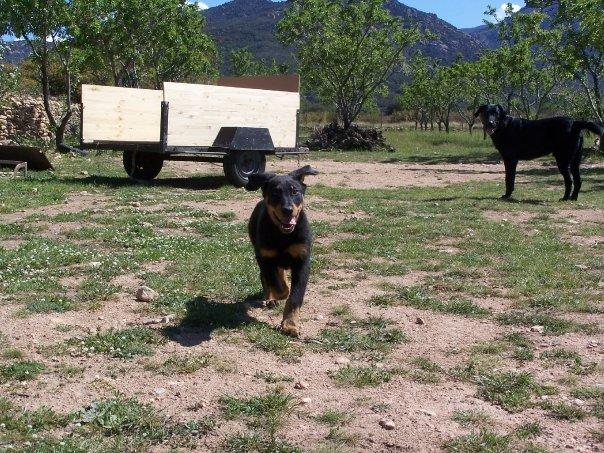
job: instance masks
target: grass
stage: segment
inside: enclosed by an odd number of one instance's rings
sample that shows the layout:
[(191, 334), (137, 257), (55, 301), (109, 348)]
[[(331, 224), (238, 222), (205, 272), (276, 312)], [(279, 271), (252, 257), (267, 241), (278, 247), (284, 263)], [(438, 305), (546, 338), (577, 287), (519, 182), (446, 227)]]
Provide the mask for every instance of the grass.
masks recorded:
[(573, 404), (570, 404), (563, 402), (552, 403), (547, 401), (542, 403), (542, 407), (547, 410), (553, 417), (558, 419), (570, 421), (574, 421), (583, 420), (588, 414), (581, 408)]
[(354, 320), (354, 323), (349, 323), (344, 327), (327, 328), (320, 330), (318, 340), (321, 349), (330, 351), (353, 352), (378, 352), (385, 353), (391, 351), (396, 345), (410, 341), (407, 336), (401, 329), (394, 327), (388, 327), (392, 322), (384, 318), (377, 317), (371, 318), (371, 317), (364, 320)]
[(158, 372), (161, 374), (169, 376), (176, 374), (191, 374), (210, 365), (213, 356), (206, 354), (189, 354), (182, 356), (174, 356), (170, 357), (160, 364), (150, 364), (146, 366), (147, 369)]
[(500, 435), (489, 431), (481, 431), (478, 433), (473, 433), (455, 438), (445, 444), (445, 450), (452, 453), (507, 453), (512, 451), (509, 437)]
[(527, 372), (497, 372), (482, 375), (477, 378), (478, 390), (478, 396), (501, 407), (510, 412), (519, 412), (531, 406), (532, 404), (532, 397), (538, 393), (541, 387), (536, 383), (532, 375)]
[(44, 371), (46, 367), (42, 363), (26, 360), (22, 360), (4, 365), (0, 365), (0, 382), (17, 381), (27, 381), (36, 379), (40, 373)]
[(243, 418), (254, 431), (250, 433), (237, 434), (227, 439), (226, 444), (227, 450), (244, 452), (248, 451), (271, 452), (297, 452), (299, 449), (284, 442), (279, 438), (279, 431), (285, 424), (294, 407), (294, 398), (280, 389), (275, 389), (264, 395), (247, 398), (240, 398), (226, 395), (219, 399), (225, 419), (232, 419)]
[(452, 299), (445, 301), (440, 300), (432, 297), (427, 294), (426, 290), (420, 287), (399, 287), (396, 294), (403, 304), (419, 309), (436, 311), (445, 313), (470, 317), (484, 317), (490, 314), (489, 310), (481, 307), (475, 303), (467, 299)]
[(490, 416), (486, 413), (481, 411), (473, 410), (468, 410), (466, 411), (455, 411), (453, 414), (452, 419), (458, 423), (465, 427), (484, 428), (491, 426), (493, 422)]
[(575, 321), (565, 319), (542, 313), (530, 313), (519, 311), (511, 311), (498, 315), (497, 320), (503, 325), (526, 326), (528, 327), (538, 325), (544, 327), (544, 333), (548, 335), (561, 335), (573, 332), (581, 332), (591, 334), (597, 333), (599, 329), (595, 325), (575, 322)]
[(329, 373), (330, 377), (338, 384), (344, 386), (353, 386), (358, 388), (367, 387), (375, 387), (383, 383), (389, 382), (395, 375), (400, 373), (400, 371), (395, 369), (388, 369), (378, 368), (374, 366), (358, 366), (349, 365), (340, 368), (336, 371)]
[(120, 330), (111, 328), (106, 330), (87, 335), (83, 337), (75, 337), (66, 341), (66, 345), (72, 354), (80, 355), (103, 354), (115, 358), (132, 358), (138, 355), (151, 355), (153, 352), (153, 346), (157, 346), (165, 343), (165, 339), (161, 337), (158, 333), (150, 329), (142, 327), (133, 327)]
[(333, 427), (345, 425), (351, 421), (352, 417), (351, 415), (345, 412), (339, 410), (333, 409), (326, 409), (326, 410), (317, 416), (316, 415), (316, 420), (322, 423)]
[(247, 339), (257, 347), (265, 351), (271, 352), (286, 361), (294, 362), (299, 360), (303, 353), (302, 349), (289, 337), (276, 330), (267, 324), (258, 322), (254, 322), (244, 328), (244, 332)]
[(435, 384), (441, 381), (444, 370), (442, 367), (428, 358), (424, 357), (416, 357), (410, 362), (417, 368), (411, 372), (412, 379), (417, 382), (428, 384)]

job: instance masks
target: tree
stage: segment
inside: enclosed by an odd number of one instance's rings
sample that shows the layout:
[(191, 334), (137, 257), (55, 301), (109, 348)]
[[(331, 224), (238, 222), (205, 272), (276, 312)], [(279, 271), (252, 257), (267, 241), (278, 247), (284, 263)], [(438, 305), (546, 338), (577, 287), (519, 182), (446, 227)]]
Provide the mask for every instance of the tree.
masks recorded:
[(6, 62), (4, 58), (4, 54), (6, 51), (6, 47), (0, 41), (0, 97), (4, 96), (7, 93), (14, 89), (16, 82), (16, 73), (15, 69)]
[(283, 63), (281, 64), (277, 63), (275, 59), (270, 65), (261, 60), (255, 58), (253, 54), (246, 48), (242, 48), (240, 49), (232, 50), (230, 54), (230, 66), (229, 71), (230, 75), (238, 77), (241, 76), (268, 75), (275, 75), (286, 74), (289, 70), (288, 65)]
[(602, 11), (604, 7), (604, 2), (599, 0), (538, 0), (532, 0), (527, 4), (544, 8), (554, 5), (558, 6), (553, 21), (553, 28), (559, 32), (560, 40), (548, 48), (551, 59), (561, 71), (572, 77), (581, 89), (587, 101), (592, 117), (604, 125), (604, 101), (602, 95), (602, 87), (604, 83), (604, 39), (602, 31), (604, 26)]
[(378, 94), (387, 94), (386, 81), (396, 67), (403, 63), (405, 50), (420, 38), (417, 29), (404, 28), (400, 19), (392, 16), (384, 6), (384, 0), (293, 0), (277, 27), (277, 34), (283, 44), (296, 46), (297, 50), (299, 69), (306, 87), (311, 89), (325, 102), (334, 106), (338, 121), (345, 130), (349, 128), (369, 99)]
[[(541, 12), (521, 13), (513, 13), (512, 5), (508, 4), (506, 13), (507, 17), (496, 24), (490, 24), (498, 29), (501, 46), (492, 52), (492, 60), (495, 70), (495, 78), (501, 82), (501, 88), (505, 95), (504, 103), (508, 110), (517, 110), (524, 118), (535, 119), (540, 117), (546, 105), (551, 99), (556, 88), (561, 86), (565, 77), (557, 70), (556, 65), (552, 64), (549, 50), (558, 42), (560, 37), (558, 31), (545, 29), (542, 25), (547, 16)], [(491, 9), (489, 13), (497, 20), (495, 10)]]
[(432, 89), (432, 75), (429, 65), (429, 60), (418, 52), (412, 58), (405, 70), (405, 73), (409, 80), (401, 85), (397, 99), (397, 104), (399, 109), (409, 111), (412, 113), (415, 124), (415, 129), (419, 128), (426, 131), (429, 123), (433, 122), (434, 114), (434, 107), (430, 98), (430, 93)]
[[(74, 18), (70, 31), (82, 65), (94, 74), (98, 80), (118, 86), (161, 88), (163, 81), (205, 81), (217, 76), (217, 54), (215, 46), (210, 37), (204, 33), (205, 19), (196, 6), (180, 0), (73, 0)], [(111, 74), (108, 81), (106, 74)]]
[[(55, 131), (57, 149), (63, 149), (64, 133), (73, 111), (71, 103), (71, 75), (72, 63), (70, 46), (66, 43), (71, 17), (70, 4), (69, 0), (0, 0), (0, 23), (2, 27), (1, 34), (11, 34), (26, 41), (32, 52), (32, 57), (40, 73), (40, 82), (45, 110), (51, 126)], [(57, 119), (50, 105), (50, 93), (49, 70), (52, 52), (56, 55), (62, 66), (67, 88), (67, 100), (65, 109)]]

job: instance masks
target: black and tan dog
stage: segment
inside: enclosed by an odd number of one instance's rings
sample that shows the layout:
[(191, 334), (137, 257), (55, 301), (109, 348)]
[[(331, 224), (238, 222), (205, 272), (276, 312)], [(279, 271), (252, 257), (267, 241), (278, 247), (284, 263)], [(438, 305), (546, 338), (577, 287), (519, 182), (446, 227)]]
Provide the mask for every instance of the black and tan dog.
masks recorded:
[[(303, 181), (305, 176), (319, 173), (308, 165), (281, 177), (270, 172), (250, 175), (246, 189), (252, 191), (262, 188), (263, 200), (258, 203), (251, 216), (248, 226), (249, 235), (254, 248), (256, 259), (260, 268), (260, 276), (266, 299), (269, 304), (286, 299), (281, 327), (283, 333), (293, 336), (299, 336), (299, 313), (305, 293), (310, 271), (311, 239), (310, 226), (303, 208), (303, 199), (306, 187)], [(287, 283), (285, 272), (291, 268), (291, 292)]]
[(581, 187), (580, 166), (582, 155), (583, 138), (582, 131), (588, 130), (600, 136), (600, 147), (604, 152), (604, 129), (594, 123), (585, 121), (578, 121), (565, 117), (557, 117), (538, 120), (526, 120), (509, 116), (501, 105), (482, 105), (475, 114), (476, 117), (480, 116), (485, 133), (489, 135), (504, 161), (506, 177), (506, 191), (502, 198), (507, 199), (511, 197), (514, 187), (517, 164), (519, 160), (530, 160), (550, 154), (554, 155), (558, 168), (564, 179), (565, 189), (562, 200), (576, 200)]

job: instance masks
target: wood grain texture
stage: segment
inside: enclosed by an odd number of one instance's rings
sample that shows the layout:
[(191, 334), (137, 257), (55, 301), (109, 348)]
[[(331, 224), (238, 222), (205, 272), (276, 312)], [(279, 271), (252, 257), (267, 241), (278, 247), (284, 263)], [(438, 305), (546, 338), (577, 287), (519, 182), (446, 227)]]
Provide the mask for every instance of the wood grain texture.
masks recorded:
[(160, 137), (161, 103), (163, 99), (163, 92), (158, 90), (151, 90), (90, 85), (82, 85), (82, 103), (83, 107), (82, 138), (83, 143), (92, 143), (96, 141), (135, 142), (158, 142)]
[(167, 82), (164, 85), (164, 100), (169, 102), (168, 146), (211, 146), (221, 127), (255, 127), (268, 128), (275, 146), (288, 148), (296, 146), (296, 113), (300, 106), (299, 93), (208, 85), (186, 84)]

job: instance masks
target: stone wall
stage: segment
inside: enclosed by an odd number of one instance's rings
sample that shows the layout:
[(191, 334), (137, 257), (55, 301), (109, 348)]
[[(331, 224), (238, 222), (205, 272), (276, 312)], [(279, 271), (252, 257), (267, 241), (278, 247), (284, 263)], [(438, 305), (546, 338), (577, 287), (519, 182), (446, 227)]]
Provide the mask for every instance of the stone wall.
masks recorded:
[[(26, 95), (15, 95), (11, 94), (0, 100), (0, 141), (19, 143), (23, 139), (34, 139), (49, 142), (54, 139), (54, 134), (47, 117), (41, 97), (37, 97)], [(79, 107), (74, 113), (68, 127), (67, 134), (77, 134), (79, 126)], [(63, 102), (57, 99), (51, 99), (51, 106), (59, 121), (58, 115), (64, 107)]]

